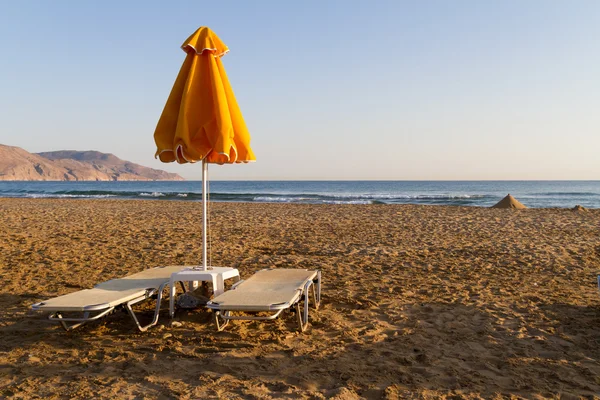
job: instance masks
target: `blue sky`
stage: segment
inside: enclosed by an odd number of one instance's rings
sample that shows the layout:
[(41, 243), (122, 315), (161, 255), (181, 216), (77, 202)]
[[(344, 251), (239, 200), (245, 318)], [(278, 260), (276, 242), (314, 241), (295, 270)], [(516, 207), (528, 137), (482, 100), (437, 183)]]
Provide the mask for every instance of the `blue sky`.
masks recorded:
[(600, 1), (373, 1), (228, 1), (120, 2), (32, 1), (0, 1), (0, 143), (22, 147), (31, 152), (67, 149), (107, 151), (130, 161), (178, 173), (191, 180), (200, 178), (200, 165), (163, 164), (154, 159), (153, 131), (185, 55), (178, 46), (199, 26), (210, 26), (232, 50), (223, 61), (252, 137), (252, 145), (258, 160), (255, 164), (214, 166), (209, 170), (213, 179), (600, 179)]

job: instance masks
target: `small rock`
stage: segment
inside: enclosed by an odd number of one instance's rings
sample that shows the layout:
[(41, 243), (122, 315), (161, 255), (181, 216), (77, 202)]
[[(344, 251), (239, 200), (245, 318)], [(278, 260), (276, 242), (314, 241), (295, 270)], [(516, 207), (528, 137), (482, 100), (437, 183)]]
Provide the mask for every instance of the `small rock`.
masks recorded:
[(29, 357), (29, 361), (31, 362), (38, 363), (36, 362), (41, 362), (41, 359), (39, 357), (33, 356), (30, 355)]
[(183, 326), (183, 323), (176, 321), (172, 321), (170, 325), (172, 326), (170, 327), (179, 327)]
[(213, 371), (206, 371), (202, 373), (204, 374), (204, 375), (214, 379), (217, 379), (223, 376), (224, 375)]
[(173, 336), (171, 333), (165, 333), (162, 337), (163, 339), (167, 339)]

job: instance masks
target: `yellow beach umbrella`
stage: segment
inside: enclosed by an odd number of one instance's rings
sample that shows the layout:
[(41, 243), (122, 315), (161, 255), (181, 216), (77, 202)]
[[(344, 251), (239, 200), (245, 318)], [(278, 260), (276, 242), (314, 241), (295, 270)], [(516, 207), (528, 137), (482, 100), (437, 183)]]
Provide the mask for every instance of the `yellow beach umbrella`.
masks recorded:
[(201, 27), (185, 41), (181, 47), (187, 54), (158, 123), (154, 135), (157, 148), (156, 156), (163, 162), (192, 163), (202, 161), (203, 244), (202, 255), (202, 267), (207, 268), (206, 192), (207, 172), (207, 163), (225, 164), (256, 161), (250, 146), (250, 136), (220, 58), (230, 50), (208, 27)]

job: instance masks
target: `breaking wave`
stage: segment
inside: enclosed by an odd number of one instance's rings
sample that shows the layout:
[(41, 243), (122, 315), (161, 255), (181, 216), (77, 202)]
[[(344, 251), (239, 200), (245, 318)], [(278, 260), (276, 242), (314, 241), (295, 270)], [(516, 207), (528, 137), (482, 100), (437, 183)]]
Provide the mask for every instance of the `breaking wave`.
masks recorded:
[[(418, 195), (388, 194), (350, 193), (343, 194), (301, 193), (239, 193), (218, 192), (209, 194), (210, 201), (235, 202), (282, 203), (327, 204), (396, 204), (413, 203), (436, 204), (466, 204), (486, 198), (486, 195), (474, 194), (459, 194), (455, 195), (443, 194), (424, 194)], [(108, 198), (131, 199), (149, 199), (197, 201), (201, 201), (201, 193), (194, 192), (138, 191), (71, 190), (40, 193), (34, 193), (26, 192), (14, 197), (47, 198), (86, 198), (95, 199)]]

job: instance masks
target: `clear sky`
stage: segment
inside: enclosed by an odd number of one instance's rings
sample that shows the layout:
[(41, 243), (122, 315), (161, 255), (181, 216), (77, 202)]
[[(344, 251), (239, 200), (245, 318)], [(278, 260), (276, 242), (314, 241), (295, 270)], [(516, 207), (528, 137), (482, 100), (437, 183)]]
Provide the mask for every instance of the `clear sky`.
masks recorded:
[(600, 179), (600, 0), (560, 1), (544, 0), (488, 1), (274, 1), (13, 1), (0, 0), (0, 143), (21, 147), (32, 152), (68, 149), (102, 151), (147, 166), (176, 172), (189, 179), (200, 178), (200, 165), (163, 164), (154, 159), (153, 132), (185, 54), (178, 46), (199, 26), (210, 26), (232, 50), (222, 59), (250, 131), (257, 163), (210, 167), (211, 179)]

